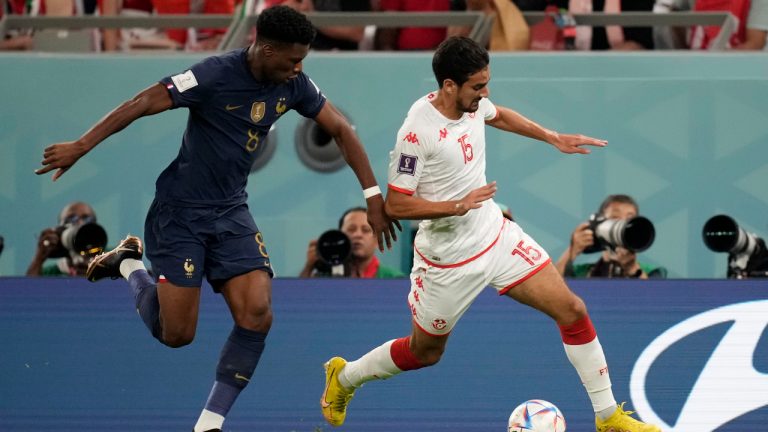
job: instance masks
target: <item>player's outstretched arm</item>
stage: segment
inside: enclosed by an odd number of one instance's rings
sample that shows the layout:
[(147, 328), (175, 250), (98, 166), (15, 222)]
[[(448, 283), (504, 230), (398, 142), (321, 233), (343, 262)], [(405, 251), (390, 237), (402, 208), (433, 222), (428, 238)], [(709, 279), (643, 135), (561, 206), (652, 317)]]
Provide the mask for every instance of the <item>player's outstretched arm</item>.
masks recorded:
[(578, 134), (561, 134), (545, 128), (520, 114), (508, 108), (500, 106), (496, 106), (498, 113), (497, 117), (487, 122), (487, 124), (496, 128), (514, 133), (549, 143), (558, 148), (561, 152), (570, 153), (589, 154), (590, 150), (582, 146), (592, 146), (603, 147), (607, 145), (607, 141)]
[(406, 194), (393, 189), (389, 189), (386, 201), (386, 210), (390, 217), (397, 219), (419, 220), (440, 218), (452, 216), (462, 216), (471, 210), (481, 208), (483, 202), (493, 197), (497, 189), (495, 181), (473, 190), (460, 200), (443, 201), (437, 202)]
[(76, 141), (64, 142), (53, 144), (45, 148), (42, 163), (43, 167), (34, 172), (39, 175), (56, 170), (51, 180), (55, 181), (62, 175), (83, 156), (106, 138), (126, 127), (140, 117), (151, 115), (170, 109), (173, 101), (164, 86), (158, 83), (146, 89), (113, 110), (100, 120)]
[[(363, 189), (367, 190), (377, 186), (369, 160), (365, 151), (356, 134), (346, 119), (330, 102), (326, 102), (319, 114), (315, 117), (315, 121), (330, 135), (334, 138), (345, 160), (355, 173)], [(389, 250), (392, 246), (392, 242), (397, 240), (396, 228), (402, 230), (399, 222), (389, 217), (384, 210), (384, 202), (381, 192), (366, 197), (368, 221), (372, 228), (377, 239), (380, 251), (384, 251), (384, 244)]]

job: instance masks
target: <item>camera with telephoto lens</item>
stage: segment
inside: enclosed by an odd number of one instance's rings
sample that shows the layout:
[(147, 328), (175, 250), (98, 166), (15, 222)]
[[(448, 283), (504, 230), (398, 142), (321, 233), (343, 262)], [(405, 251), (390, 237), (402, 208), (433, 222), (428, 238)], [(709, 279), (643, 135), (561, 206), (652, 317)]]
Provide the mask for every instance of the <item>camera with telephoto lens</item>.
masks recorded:
[(54, 228), (59, 238), (58, 246), (47, 256), (50, 258), (57, 258), (69, 256), (72, 253), (83, 256), (90, 256), (95, 255), (103, 251), (107, 243), (107, 234), (103, 227), (98, 224), (94, 221), (88, 221), (82, 224), (70, 223), (61, 225)]
[(322, 233), (317, 241), (317, 253), (320, 258), (315, 264), (315, 268), (322, 274), (329, 274), (335, 277), (341, 277), (345, 276), (345, 264), (351, 253), (351, 241), (348, 236), (339, 230), (333, 229)]
[(636, 216), (629, 219), (609, 219), (599, 214), (592, 214), (589, 219), (589, 228), (593, 231), (594, 241), (593, 245), (584, 250), (584, 253), (592, 253), (601, 251), (607, 248), (612, 249), (619, 247), (624, 248), (633, 252), (641, 252), (646, 250), (653, 244), (655, 237), (655, 229), (653, 223), (648, 219), (642, 216)]
[(733, 218), (722, 214), (711, 217), (703, 226), (702, 234), (705, 245), (714, 252), (728, 252), (728, 278), (757, 277), (768, 277), (768, 251), (764, 240), (753, 233), (748, 232), (739, 226)]

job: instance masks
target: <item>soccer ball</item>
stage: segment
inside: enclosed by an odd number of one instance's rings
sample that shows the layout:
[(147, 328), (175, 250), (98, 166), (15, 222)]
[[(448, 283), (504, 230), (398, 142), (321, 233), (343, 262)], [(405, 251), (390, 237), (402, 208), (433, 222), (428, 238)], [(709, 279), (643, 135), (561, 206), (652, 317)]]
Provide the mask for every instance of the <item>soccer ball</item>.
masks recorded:
[(535, 399), (524, 402), (515, 408), (509, 418), (508, 425), (508, 432), (565, 432), (566, 428), (566, 422), (560, 410), (553, 404), (547, 401)]

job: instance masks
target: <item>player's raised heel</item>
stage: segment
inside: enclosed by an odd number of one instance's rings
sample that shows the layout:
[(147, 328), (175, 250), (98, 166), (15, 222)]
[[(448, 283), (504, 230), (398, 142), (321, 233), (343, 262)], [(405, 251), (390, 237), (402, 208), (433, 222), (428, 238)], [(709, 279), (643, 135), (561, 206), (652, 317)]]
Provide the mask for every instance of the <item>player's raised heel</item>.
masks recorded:
[(621, 403), (616, 409), (616, 410), (609, 418), (602, 420), (598, 417), (595, 418), (597, 432), (611, 432), (615, 431), (630, 432), (661, 432), (660, 428), (654, 425), (646, 424), (631, 417), (632, 411), (624, 411), (623, 409), (624, 403)]
[(341, 426), (345, 420), (347, 406), (354, 395), (355, 389), (347, 389), (342, 386), (338, 378), (338, 374), (346, 364), (346, 360), (340, 357), (334, 357), (324, 364), (326, 375), (326, 381), (325, 388), (320, 400), (321, 408), (323, 415), (328, 423), (333, 426)]
[(120, 268), (121, 261), (127, 258), (141, 260), (143, 255), (143, 243), (138, 237), (129, 235), (122, 240), (116, 248), (108, 252), (102, 253), (92, 260), (87, 269), (86, 273), (86, 277), (89, 281), (94, 282), (107, 277), (114, 279), (121, 277)]

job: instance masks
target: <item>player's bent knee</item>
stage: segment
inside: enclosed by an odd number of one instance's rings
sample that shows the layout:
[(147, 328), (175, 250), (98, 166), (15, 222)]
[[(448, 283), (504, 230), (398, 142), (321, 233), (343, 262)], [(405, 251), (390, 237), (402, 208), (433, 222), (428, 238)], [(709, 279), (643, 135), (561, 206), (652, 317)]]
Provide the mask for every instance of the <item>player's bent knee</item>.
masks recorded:
[(587, 310), (585, 302), (579, 297), (574, 295), (569, 304), (569, 308), (570, 312), (574, 314), (579, 316), (580, 318), (587, 315)]
[(557, 309), (554, 317), (558, 324), (568, 324), (583, 318), (588, 315), (588, 314), (585, 302), (579, 297), (573, 294), (560, 305)]
[(190, 344), (194, 341), (195, 334), (194, 330), (192, 331), (185, 331), (181, 332), (167, 331), (163, 330), (163, 338), (162, 342), (167, 346), (173, 348), (179, 348)]
[(268, 305), (265, 306), (253, 307), (236, 315), (234, 319), (238, 326), (251, 330), (263, 332), (268, 332), (271, 327), (273, 318), (271, 307)]
[(171, 348), (180, 348), (191, 344), (194, 338), (188, 338), (173, 336), (170, 337), (164, 336), (163, 343), (167, 346)]

